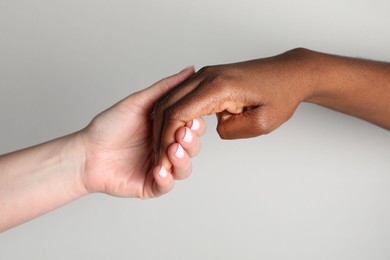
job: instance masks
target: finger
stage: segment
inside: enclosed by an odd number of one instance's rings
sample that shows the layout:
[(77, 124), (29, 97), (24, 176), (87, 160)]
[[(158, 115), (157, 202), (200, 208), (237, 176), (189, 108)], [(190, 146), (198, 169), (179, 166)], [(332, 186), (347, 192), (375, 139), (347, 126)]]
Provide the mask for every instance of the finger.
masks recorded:
[(176, 143), (170, 146), (167, 151), (168, 158), (172, 164), (173, 173), (172, 174), (173, 178), (177, 180), (181, 180), (186, 178), (190, 175), (192, 170), (192, 166), (190, 158), (188, 154), (180, 144)]
[(172, 190), (172, 189), (174, 185), (174, 180), (172, 174), (162, 166), (156, 166), (153, 171), (152, 185), (152, 193), (154, 197), (157, 197), (162, 195)]
[(203, 119), (203, 118), (200, 117), (192, 120), (188, 122), (187, 122), (186, 126), (190, 128), (196, 135), (200, 136), (204, 135), (204, 134), (206, 130), (206, 125)]
[(229, 139), (248, 138), (257, 136), (267, 134), (273, 131), (289, 119), (290, 119), (296, 108), (290, 109), (291, 108), (285, 109), (282, 107), (276, 107), (272, 105), (260, 105), (258, 106), (246, 107), (242, 113), (235, 115), (224, 111), (217, 114), (218, 121), (217, 130), (222, 139)]
[(226, 112), (222, 112), (217, 114), (218, 122), (217, 127), (217, 131), (219, 135), (222, 139), (229, 139), (248, 138), (257, 136), (261, 134), (267, 134), (266, 130), (269, 129), (268, 121), (265, 116), (264, 107), (258, 107), (258, 108), (247, 110), (242, 113), (235, 115)]
[(180, 127), (176, 132), (175, 136), (176, 142), (180, 144), (188, 154), (191, 157), (193, 157), (199, 153), (200, 149), (200, 143), (199, 138), (190, 128), (186, 127)]
[(146, 93), (153, 102), (154, 103), (165, 94), (167, 93), (175, 87), (182, 83), (193, 75), (195, 71), (193, 67), (187, 67), (178, 73), (163, 79), (157, 82), (151, 86), (146, 90), (151, 93)]
[[(166, 109), (163, 126), (160, 140), (160, 161), (165, 167), (169, 167), (170, 165), (165, 153), (167, 147), (175, 141), (174, 137), (176, 130), (185, 125), (185, 123), (195, 118), (199, 118), (204, 115), (218, 113), (226, 110), (233, 114), (239, 113), (243, 111), (246, 105), (255, 105), (250, 102), (242, 98), (244, 96), (228, 86), (222, 86), (210, 84), (208, 82), (204, 82), (199, 85), (191, 92)], [(171, 102), (169, 95), (167, 102)], [(176, 100), (176, 96), (172, 99)]]
[[(172, 167), (166, 155), (166, 150), (168, 146), (163, 147), (161, 142), (163, 134), (163, 131), (167, 114), (167, 109), (176, 102), (189, 93), (199, 85), (200, 79), (195, 76), (188, 80), (182, 85), (173, 90), (170, 94), (156, 105), (153, 114), (153, 136), (154, 150), (157, 157), (156, 161), (168, 169)], [(180, 126), (184, 126), (187, 122), (192, 120), (194, 118), (190, 118), (188, 121), (178, 122)], [(170, 144), (174, 143), (174, 132), (173, 132), (170, 139)]]

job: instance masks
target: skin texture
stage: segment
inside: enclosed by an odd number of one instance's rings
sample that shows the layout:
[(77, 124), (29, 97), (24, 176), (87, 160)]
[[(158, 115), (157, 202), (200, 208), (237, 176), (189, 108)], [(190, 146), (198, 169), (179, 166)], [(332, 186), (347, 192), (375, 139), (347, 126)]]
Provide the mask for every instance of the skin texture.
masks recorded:
[(289, 119), (301, 102), (311, 102), (354, 116), (361, 118), (390, 130), (390, 64), (386, 63), (337, 56), (315, 52), (306, 49), (298, 48), (273, 57), (231, 64), (205, 67), (180, 86), (172, 91), (154, 108), (155, 119), (153, 132), (155, 150), (165, 168), (171, 168), (166, 152), (167, 147), (174, 142), (174, 133), (188, 121), (203, 115), (216, 114), (218, 119), (217, 130), (222, 139), (248, 138), (270, 133)]
[[(173, 166), (169, 171), (165, 171), (156, 162), (153, 155), (152, 122), (150, 115), (157, 101), (170, 90), (194, 74), (194, 68), (188, 68), (177, 74), (162, 80), (147, 89), (133, 94), (119, 102), (107, 110), (96, 116), (86, 128), (76, 133), (29, 148), (0, 156), (0, 232), (36, 217), (87, 194), (95, 192), (102, 192), (113, 196), (147, 198), (157, 197), (171, 190), (174, 184), (174, 180), (187, 178), (191, 172), (191, 164), (190, 157), (196, 154), (199, 150), (199, 141), (198, 136), (204, 132), (204, 121), (200, 118), (196, 119), (197, 129), (189, 130), (194, 121), (192, 120), (182, 127), (177, 129), (175, 142), (167, 149), (168, 159)], [(190, 142), (183, 142), (186, 131), (191, 132), (192, 138)]]

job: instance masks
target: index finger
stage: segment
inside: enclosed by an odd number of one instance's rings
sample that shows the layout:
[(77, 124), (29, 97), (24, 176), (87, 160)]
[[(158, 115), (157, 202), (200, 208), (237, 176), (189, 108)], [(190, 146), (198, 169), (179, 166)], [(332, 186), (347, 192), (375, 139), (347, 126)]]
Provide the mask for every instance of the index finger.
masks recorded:
[[(156, 141), (159, 142), (159, 156), (160, 162), (164, 167), (171, 168), (171, 165), (167, 157), (166, 152), (167, 147), (174, 142), (174, 135), (177, 129), (185, 125), (188, 121), (202, 116), (221, 112), (226, 110), (231, 113), (241, 113), (244, 106), (236, 97), (233, 98), (227, 86), (211, 84), (207, 80), (201, 81), (191, 82), (187, 85), (184, 85), (182, 90), (180, 90), (167, 96), (162, 105), (165, 107), (163, 118), (159, 118), (160, 128), (155, 128)], [(157, 138), (160, 133), (160, 139)]]

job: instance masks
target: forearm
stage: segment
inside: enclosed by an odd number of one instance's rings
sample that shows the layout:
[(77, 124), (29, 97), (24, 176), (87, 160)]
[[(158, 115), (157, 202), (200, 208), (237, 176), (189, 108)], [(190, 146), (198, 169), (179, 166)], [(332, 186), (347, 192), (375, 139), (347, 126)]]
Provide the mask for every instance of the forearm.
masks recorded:
[(87, 193), (85, 188), (82, 184), (81, 175), (84, 157), (82, 145), (78, 140), (77, 134), (73, 134), (39, 145), (19, 151), (0, 156), (0, 231), (4, 230), (29, 220), (76, 199)]
[(317, 104), (348, 114), (364, 119), (387, 129), (390, 129), (390, 64), (381, 62), (335, 56), (331, 55), (309, 52), (309, 65), (312, 76), (313, 84), (313, 92), (307, 97), (305, 101)]

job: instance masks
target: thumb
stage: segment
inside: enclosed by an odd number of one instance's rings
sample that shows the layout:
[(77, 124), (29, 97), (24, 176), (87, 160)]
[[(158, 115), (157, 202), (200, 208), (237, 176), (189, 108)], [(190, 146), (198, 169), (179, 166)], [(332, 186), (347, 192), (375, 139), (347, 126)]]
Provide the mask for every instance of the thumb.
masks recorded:
[(172, 89), (191, 77), (195, 72), (194, 66), (189, 66), (178, 73), (163, 79), (157, 82), (151, 86), (133, 95), (137, 95), (137, 99), (141, 100), (143, 103), (143, 105), (150, 106), (154, 106), (157, 101), (165, 95)]
[(272, 127), (270, 123), (271, 122), (269, 114), (265, 106), (257, 106), (243, 111), (242, 113), (236, 114), (232, 114), (226, 111), (221, 112), (217, 114), (218, 123), (217, 126), (217, 131), (219, 135), (222, 139), (229, 139), (248, 138), (257, 136), (268, 133), (272, 131)]

